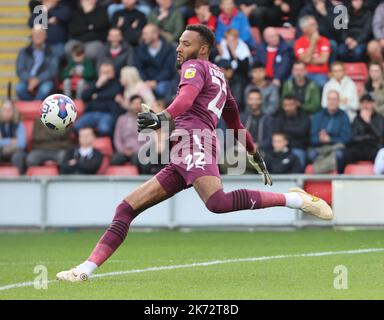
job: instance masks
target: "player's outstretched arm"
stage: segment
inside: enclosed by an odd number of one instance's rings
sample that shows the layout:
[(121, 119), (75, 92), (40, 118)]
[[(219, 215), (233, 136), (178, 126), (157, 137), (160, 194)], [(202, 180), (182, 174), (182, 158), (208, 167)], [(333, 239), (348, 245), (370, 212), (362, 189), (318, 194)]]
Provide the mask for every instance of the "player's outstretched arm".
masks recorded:
[(143, 130), (148, 128), (153, 129), (159, 129), (163, 122), (170, 121), (185, 112), (193, 106), (193, 103), (199, 93), (199, 89), (193, 85), (185, 85), (180, 88), (179, 93), (174, 100), (168, 107), (167, 109), (157, 114), (148, 108), (146, 111), (143, 107), (143, 112), (139, 113), (137, 118), (138, 128), (139, 132)]
[(244, 144), (244, 141), (238, 140), (239, 130), (245, 130), (246, 136), (245, 147), (247, 151), (247, 155), (250, 163), (261, 176), (262, 174), (263, 181), (265, 185), (272, 185), (273, 181), (271, 176), (266, 166), (265, 162), (263, 158), (257, 149), (255, 144), (250, 133), (246, 130), (240, 120), (240, 117), (237, 105), (235, 99), (230, 95), (228, 98), (222, 114), (224, 120), (228, 128), (234, 130), (235, 137), (240, 143)]

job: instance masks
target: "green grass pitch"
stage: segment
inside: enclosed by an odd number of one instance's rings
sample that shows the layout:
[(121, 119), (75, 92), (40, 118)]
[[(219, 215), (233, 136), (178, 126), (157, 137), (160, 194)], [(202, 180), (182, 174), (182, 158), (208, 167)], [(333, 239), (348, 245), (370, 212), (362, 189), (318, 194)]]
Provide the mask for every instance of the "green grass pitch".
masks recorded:
[[(38, 233), (0, 234), (0, 300), (5, 299), (384, 299), (384, 251), (316, 256), (290, 256), (299, 254), (377, 248), (384, 248), (384, 231), (377, 230), (355, 231), (339, 231), (315, 229), (287, 232), (240, 232), (206, 231), (180, 232), (176, 231), (130, 232), (126, 241), (107, 263), (97, 270), (96, 274), (133, 270), (140, 270), (152, 267), (173, 266), (167, 269), (98, 277), (84, 283), (63, 283), (55, 281), (50, 282), (47, 289), (36, 289), (32, 286), (19, 287), (2, 290), (4, 286), (32, 281), (38, 275), (33, 273), (35, 265), (46, 265), (48, 272), (48, 279), (53, 280), (57, 272), (73, 266), (83, 261), (104, 231), (54, 232)], [(340, 264), (347, 268), (348, 289), (334, 289), (335, 269)], [(271, 257), (280, 255), (284, 257), (252, 261), (227, 261), (229, 259), (237, 259), (257, 257)], [(198, 264), (215, 260), (226, 261), (220, 264), (204, 265)], [(182, 269), (176, 265), (189, 265)]]

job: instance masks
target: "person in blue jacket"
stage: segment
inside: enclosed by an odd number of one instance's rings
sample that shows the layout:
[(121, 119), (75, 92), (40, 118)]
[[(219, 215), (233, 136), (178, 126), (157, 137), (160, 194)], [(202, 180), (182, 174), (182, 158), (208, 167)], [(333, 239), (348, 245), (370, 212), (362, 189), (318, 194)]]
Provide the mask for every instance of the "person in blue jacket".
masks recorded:
[(176, 55), (174, 46), (161, 37), (159, 27), (153, 24), (148, 24), (143, 28), (142, 37), (143, 43), (136, 48), (134, 59), (134, 66), (139, 70), (140, 76), (154, 92), (157, 98), (164, 99), (166, 103), (170, 102), (174, 93), (176, 92), (177, 84), (177, 73), (175, 67)]
[(25, 129), (23, 124), (20, 120), (20, 117), (11, 100), (5, 100), (0, 108), (0, 162), (9, 162), (18, 168), (20, 174), (23, 174), (25, 170), (25, 150), (27, 142)]
[(283, 39), (279, 35), (275, 28), (269, 27), (263, 31), (263, 40), (256, 48), (256, 54), (253, 61), (263, 64), (266, 68), (266, 77), (273, 82), (276, 86), (280, 87), (284, 81), (288, 80), (291, 74), (291, 71), (294, 60), (293, 48)]
[(41, 24), (45, 22), (41, 18), (42, 14), (47, 13), (47, 24), (46, 28), (47, 32), (47, 42), (50, 46), (55, 55), (60, 59), (64, 56), (64, 46), (68, 39), (68, 25), (72, 15), (71, 9), (67, 5), (63, 3), (58, 0), (42, 0), (41, 3), (42, 7), (34, 8), (29, 18), (28, 25), (32, 28), (37, 24)]
[(238, 30), (240, 39), (242, 40), (252, 49), (256, 48), (256, 43), (252, 35), (250, 25), (248, 19), (241, 11), (237, 9), (233, 0), (221, 0), (220, 5), (221, 12), (220, 13), (217, 20), (217, 25), (215, 35), (217, 43), (220, 43), (225, 33), (229, 29), (234, 29)]
[[(327, 106), (315, 114), (312, 119), (311, 124), (310, 142), (312, 147), (319, 147), (327, 145), (334, 145), (339, 143), (345, 146), (350, 142), (352, 136), (351, 125), (348, 116), (345, 111), (344, 111), (339, 108), (340, 102), (340, 96), (338, 92), (334, 90), (328, 91), (327, 100)], [(344, 166), (344, 157), (345, 149), (339, 147), (336, 151), (338, 173), (342, 173)], [(316, 159), (319, 154), (315, 149), (310, 149), (308, 153), (308, 159), (312, 162)]]

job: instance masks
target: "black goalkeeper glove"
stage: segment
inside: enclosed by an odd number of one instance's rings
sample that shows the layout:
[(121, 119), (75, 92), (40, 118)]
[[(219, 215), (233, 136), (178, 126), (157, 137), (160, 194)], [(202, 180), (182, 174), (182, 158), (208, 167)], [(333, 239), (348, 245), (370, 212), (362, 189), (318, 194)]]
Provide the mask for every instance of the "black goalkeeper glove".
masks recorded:
[(261, 176), (262, 174), (263, 181), (265, 185), (269, 185), (271, 186), (273, 182), (270, 174), (267, 168), (264, 160), (258, 150), (256, 150), (256, 153), (252, 155), (248, 153), (247, 154), (250, 163), (256, 170)]
[(167, 121), (166, 117), (163, 113), (157, 114), (144, 104), (142, 104), (142, 108), (144, 112), (138, 113), (137, 118), (138, 130), (139, 132), (145, 129), (153, 129), (155, 130), (160, 128), (161, 126), (161, 122), (163, 121)]

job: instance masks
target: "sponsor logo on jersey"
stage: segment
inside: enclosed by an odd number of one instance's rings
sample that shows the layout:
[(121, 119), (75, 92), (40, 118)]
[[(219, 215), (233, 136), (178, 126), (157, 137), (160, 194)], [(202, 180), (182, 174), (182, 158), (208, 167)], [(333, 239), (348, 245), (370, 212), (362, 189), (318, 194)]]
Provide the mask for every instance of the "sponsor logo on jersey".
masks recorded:
[(184, 77), (186, 79), (190, 79), (195, 77), (196, 73), (196, 69), (194, 68), (188, 68), (185, 70)]

